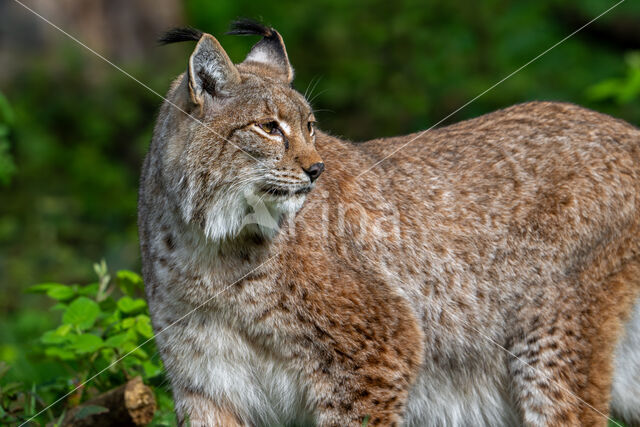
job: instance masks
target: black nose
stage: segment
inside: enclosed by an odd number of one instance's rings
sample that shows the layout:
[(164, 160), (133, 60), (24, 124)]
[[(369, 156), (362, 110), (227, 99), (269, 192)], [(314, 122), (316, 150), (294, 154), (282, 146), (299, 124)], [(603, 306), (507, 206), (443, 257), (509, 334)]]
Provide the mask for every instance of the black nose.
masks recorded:
[(324, 169), (324, 163), (320, 162), (312, 164), (308, 169), (303, 169), (310, 179), (312, 183), (313, 182), (318, 178), (323, 171)]

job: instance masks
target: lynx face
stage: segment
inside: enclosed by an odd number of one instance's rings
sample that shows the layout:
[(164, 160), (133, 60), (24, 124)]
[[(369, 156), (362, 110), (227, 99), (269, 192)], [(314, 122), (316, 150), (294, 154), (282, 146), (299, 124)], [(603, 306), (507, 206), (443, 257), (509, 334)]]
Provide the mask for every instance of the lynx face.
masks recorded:
[(166, 148), (165, 159), (175, 172), (173, 190), (185, 221), (201, 227), (209, 239), (217, 241), (235, 237), (242, 232), (258, 232), (267, 237), (272, 237), (285, 216), (295, 214), (301, 207), (307, 194), (313, 189), (314, 182), (325, 168), (315, 148), (315, 120), (312, 110), (304, 97), (290, 86), (293, 75), (280, 35), (274, 32), (255, 45), (243, 63), (234, 66), (215, 38), (207, 34), (201, 35), (197, 46), (190, 59), (188, 71), (174, 91), (174, 98), (184, 97), (186, 109), (196, 120), (182, 121), (177, 130), (166, 127), (164, 132), (173, 133)]
[(243, 90), (247, 93), (241, 103), (241, 108), (247, 117), (245, 121), (238, 123), (229, 140), (258, 160), (252, 169), (261, 177), (256, 184), (256, 190), (270, 200), (281, 200), (295, 199), (309, 192), (324, 166), (315, 149), (315, 118), (305, 99), (293, 89), (274, 80), (246, 73)]

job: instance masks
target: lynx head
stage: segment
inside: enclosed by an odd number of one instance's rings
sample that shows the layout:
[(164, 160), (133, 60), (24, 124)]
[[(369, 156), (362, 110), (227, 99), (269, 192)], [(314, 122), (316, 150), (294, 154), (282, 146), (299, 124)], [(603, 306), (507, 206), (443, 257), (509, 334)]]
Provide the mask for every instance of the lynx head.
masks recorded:
[[(163, 179), (170, 196), (176, 203), (184, 220), (201, 228), (209, 239), (216, 241), (235, 238), (240, 232), (256, 232), (272, 238), (278, 223), (288, 215), (295, 215), (325, 167), (315, 148), (315, 121), (313, 113), (306, 99), (291, 87), (293, 73), (282, 38), (278, 32), (253, 21), (243, 20), (234, 23), (229, 34), (254, 34), (263, 36), (241, 64), (233, 64), (215, 37), (194, 29), (178, 29), (170, 31), (161, 40), (164, 44), (197, 39), (197, 44), (189, 60), (187, 71), (175, 81), (159, 118), (155, 136), (161, 155)], [(252, 215), (263, 215), (262, 219)], [(270, 218), (264, 218), (266, 212)]]

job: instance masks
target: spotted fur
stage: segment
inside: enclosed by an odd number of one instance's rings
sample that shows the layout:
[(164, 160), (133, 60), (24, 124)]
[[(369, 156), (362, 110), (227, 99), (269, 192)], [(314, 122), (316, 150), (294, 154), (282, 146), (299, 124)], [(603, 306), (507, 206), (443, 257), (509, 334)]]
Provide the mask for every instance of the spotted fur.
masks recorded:
[[(193, 425), (248, 426), (279, 425), (357, 426), (368, 416), (370, 426), (512, 426), (604, 426), (611, 411), (637, 427), (640, 421), (640, 131), (625, 122), (569, 104), (541, 102), (523, 104), (423, 134), (352, 143), (316, 130), (308, 102), (289, 85), (294, 72), (288, 61), (280, 35), (271, 28), (245, 61), (234, 66), (214, 36), (202, 34), (185, 73), (175, 80), (160, 111), (140, 183), (139, 228), (146, 290), (159, 349), (173, 390), (178, 418)], [(244, 219), (259, 210), (267, 211), (277, 226)], [(327, 170), (313, 183), (307, 170), (321, 162)], [(365, 169), (402, 147), (398, 152), (363, 175)]]

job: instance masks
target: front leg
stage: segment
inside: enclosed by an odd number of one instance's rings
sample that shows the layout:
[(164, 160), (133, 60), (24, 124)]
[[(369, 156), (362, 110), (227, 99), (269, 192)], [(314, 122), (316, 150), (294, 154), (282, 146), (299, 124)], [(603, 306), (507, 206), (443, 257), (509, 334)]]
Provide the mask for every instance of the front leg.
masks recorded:
[(242, 421), (228, 406), (217, 403), (197, 391), (193, 391), (178, 387), (173, 389), (173, 393), (175, 404), (175, 410), (179, 426), (206, 427), (246, 427), (251, 425), (246, 422)]
[(516, 357), (510, 357), (509, 368), (512, 378), (512, 388), (521, 413), (523, 424), (529, 427), (559, 426), (576, 427), (580, 426), (580, 413), (582, 409), (582, 403), (578, 394), (585, 385), (584, 367), (580, 366), (583, 351), (575, 327), (568, 325), (542, 324), (535, 326), (509, 345), (509, 351)]
[(415, 318), (400, 298), (394, 297), (389, 291), (384, 302), (367, 303), (365, 311), (347, 306), (324, 311), (321, 316), (303, 309), (296, 313), (296, 318), (305, 333), (300, 337), (298, 351), (306, 354), (307, 363), (303, 367), (310, 380), (315, 408), (315, 417), (319, 427), (330, 427), (361, 426), (364, 419), (368, 419), (368, 426), (400, 426), (403, 421), (409, 391), (422, 364), (424, 337)]
[[(367, 420), (367, 426), (401, 426), (408, 395), (408, 389), (401, 380), (397, 384), (381, 375), (367, 376), (358, 378), (354, 377), (341, 381), (336, 377), (332, 385), (326, 384), (319, 396), (316, 408), (316, 419), (319, 427), (363, 426), (363, 421)], [(316, 386), (322, 385), (322, 381), (317, 381)]]
[[(560, 426), (606, 427), (609, 414), (609, 396), (611, 385), (612, 363), (616, 329), (619, 322), (609, 314), (614, 310), (605, 310), (592, 302), (595, 309), (583, 303), (568, 291), (564, 296), (550, 294), (533, 300), (538, 304), (524, 304), (517, 315), (520, 319), (518, 332), (507, 346), (511, 354), (509, 368), (512, 378), (512, 389), (522, 415), (524, 425), (533, 427)], [(611, 298), (617, 305), (624, 298)]]
[[(233, 357), (235, 349), (242, 350), (247, 348), (235, 333), (214, 322), (206, 313), (195, 312), (178, 323), (175, 319), (179, 315), (171, 316), (171, 310), (166, 309), (158, 312), (154, 318), (158, 330), (167, 329), (164, 333), (157, 335), (156, 340), (172, 389), (177, 420), (180, 426), (242, 427), (255, 425), (247, 410), (248, 371), (242, 364), (242, 359)], [(165, 325), (172, 325), (169, 329)]]

